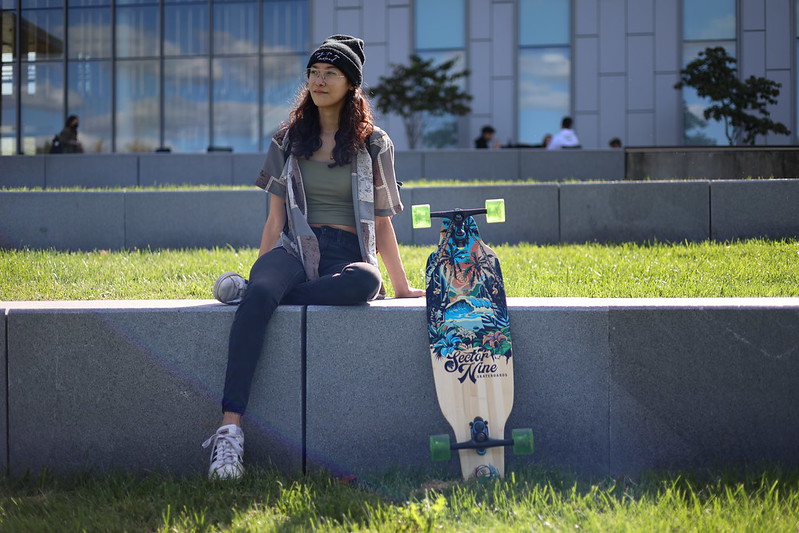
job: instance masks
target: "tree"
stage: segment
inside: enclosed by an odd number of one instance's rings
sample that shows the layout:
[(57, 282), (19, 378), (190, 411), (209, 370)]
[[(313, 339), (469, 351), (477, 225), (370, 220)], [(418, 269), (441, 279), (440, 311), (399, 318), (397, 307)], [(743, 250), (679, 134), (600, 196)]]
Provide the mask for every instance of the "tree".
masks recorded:
[(713, 104), (706, 108), (703, 114), (705, 119), (724, 120), (725, 134), (730, 144), (744, 144), (753, 145), (757, 135), (766, 135), (769, 131), (787, 135), (791, 133), (784, 124), (771, 120), (767, 106), (776, 104), (781, 84), (765, 78), (752, 76), (743, 81), (738, 78), (735, 58), (728, 56), (723, 47), (708, 47), (703, 51), (680, 72), (680, 81), (674, 87), (680, 89), (685, 86), (694, 88), (699, 96), (708, 98)]
[(411, 55), (409, 66), (392, 64), (393, 72), (387, 77), (381, 76), (378, 85), (372, 89), (372, 94), (376, 99), (376, 107), (382, 113), (395, 113), (402, 117), (410, 149), (416, 148), (424, 133), (426, 115), (440, 116), (448, 114), (455, 115), (465, 115), (472, 110), (467, 104), (473, 97), (458, 87), (456, 81), (469, 75), (469, 71), (465, 69), (459, 72), (450, 72), (457, 61), (457, 57), (435, 66), (433, 59), (424, 60), (417, 55)]

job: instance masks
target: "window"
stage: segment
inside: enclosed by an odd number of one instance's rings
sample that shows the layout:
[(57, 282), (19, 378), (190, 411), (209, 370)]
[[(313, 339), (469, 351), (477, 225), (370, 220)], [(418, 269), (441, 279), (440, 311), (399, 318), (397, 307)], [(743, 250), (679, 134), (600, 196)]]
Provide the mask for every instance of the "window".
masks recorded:
[[(697, 57), (699, 52), (709, 47), (722, 46), (731, 57), (736, 56), (736, 4), (735, 0), (706, 0), (702, 2), (683, 0), (683, 26), (684, 30), (683, 53), (683, 67)], [(692, 88), (684, 87), (683, 92), (684, 109), (683, 114), (683, 142), (687, 145), (708, 145), (727, 144), (723, 121), (704, 120), (703, 113), (709, 102), (706, 98), (700, 98)]]
[(112, 126), (111, 122), (112, 114), (112, 75), (111, 62), (107, 60), (75, 60), (68, 63), (67, 80), (67, 115), (74, 114), (80, 116), (80, 138), (84, 151), (88, 153), (111, 152)]
[(569, 3), (558, 0), (521, 0), (519, 6), (519, 50), (518, 81), (519, 143), (541, 145), (545, 134), (553, 134), (559, 130), (562, 118), (570, 114), (571, 52), (570, 45), (570, 18)]
[[(415, 18), (416, 38), (415, 45), (417, 54), (423, 59), (432, 59), (434, 66), (454, 58), (458, 59), (451, 72), (456, 72), (466, 68), (465, 51), (465, 2), (461, 0), (419, 0), (416, 4)], [(457, 116), (449, 115), (435, 116), (426, 114), (424, 118), (424, 128), (419, 148), (449, 148), (459, 146), (459, 121)], [(465, 79), (461, 78), (458, 82), (463, 90), (465, 88)]]

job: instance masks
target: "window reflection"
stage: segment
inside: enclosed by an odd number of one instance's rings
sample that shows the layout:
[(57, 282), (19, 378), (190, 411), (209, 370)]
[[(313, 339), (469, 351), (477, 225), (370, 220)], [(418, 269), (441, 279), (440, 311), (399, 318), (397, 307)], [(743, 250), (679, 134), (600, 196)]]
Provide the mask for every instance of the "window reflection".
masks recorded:
[(307, 52), (309, 47), (308, 42), (308, 21), (309, 17), (307, 1), (289, 0), (263, 0), (263, 43), (265, 53), (284, 52)]
[(278, 129), (282, 121), (286, 120), (298, 92), (304, 84), (304, 72), (306, 55), (267, 56), (263, 58), (263, 72), (270, 74), (264, 78), (263, 93), (263, 109), (262, 116), (264, 141), (263, 146), (267, 147), (272, 136)]
[(569, 4), (560, 0), (521, 0), (519, 7), (519, 46), (536, 46), (569, 45)]
[[(466, 68), (464, 49), (465, 45), (465, 0), (424, 0), (415, 3), (416, 47), (416, 54), (426, 60), (432, 59), (434, 66), (451, 59), (458, 59), (451, 72), (457, 72)], [(416, 148), (450, 148), (459, 145), (459, 117), (450, 114), (437, 116), (425, 112), (424, 121), (424, 130)], [(462, 78), (457, 81), (462, 90), (466, 87), (466, 80)]]
[(1, 50), (3, 62), (10, 62), (16, 60), (16, 33), (17, 29), (16, 20), (16, 13), (6, 11), (0, 14), (1, 19), (0, 24), (0, 36), (2, 39), (2, 46)]
[(46, 152), (52, 137), (62, 129), (64, 120), (63, 109), (63, 64), (59, 62), (22, 62), (22, 85), (21, 98), (22, 108), (21, 123), (22, 151), (27, 154), (40, 153)]
[(217, 146), (230, 146), (237, 152), (254, 152), (258, 150), (259, 133), (258, 128), (258, 57), (250, 58), (223, 58), (215, 59), (213, 65), (213, 144)]
[[(735, 33), (736, 29), (735, 0), (708, 0), (701, 2), (683, 0), (683, 67), (698, 57), (698, 53), (709, 47), (723, 47), (729, 56), (735, 57), (736, 53)], [(728, 144), (723, 121), (708, 120), (704, 119), (703, 113), (710, 103), (709, 99), (699, 97), (694, 89), (685, 86), (682, 90), (683, 104), (683, 142), (688, 145), (705, 145)]]
[(553, 134), (559, 129), (562, 118), (570, 114), (570, 74), (571, 70), (569, 49), (565, 47), (543, 48), (521, 49), (519, 59), (519, 141), (526, 144), (540, 144), (546, 134)]
[(116, 11), (116, 41), (118, 57), (137, 57), (156, 56), (159, 52), (159, 19), (157, 6), (143, 6), (134, 8), (126, 7), (118, 7)]
[(209, 85), (208, 59), (204, 58), (192, 59), (168, 59), (164, 61), (164, 144), (171, 147), (173, 151), (204, 151), (209, 144)]
[(110, 58), (112, 50), (111, 41), (111, 27), (110, 23), (111, 13), (110, 8), (81, 8), (79, 9), (69, 9), (68, 18), (69, 22), (68, 31), (68, 50), (70, 59), (91, 59)]
[(16, 140), (17, 136), (16, 119), (17, 114), (16, 99), (16, 91), (15, 91), (17, 76), (16, 64), (10, 63), (1, 63), (0, 69), (0, 155), (9, 155), (17, 153), (17, 147)]
[(417, 50), (465, 48), (465, 8), (463, 0), (418, 0), (415, 5), (416, 45)]
[(70, 61), (68, 65), (68, 83), (67, 104), (68, 114), (77, 114), (80, 118), (80, 139), (85, 152), (92, 153), (111, 152), (112, 126), (112, 106), (111, 61)]
[(170, 56), (195, 55), (208, 54), (209, 44), (209, 22), (208, 4), (164, 6), (164, 56)]
[(21, 27), (22, 49), (23, 56), (28, 60), (57, 59), (63, 57), (64, 42), (63, 38), (64, 18), (63, 11), (59, 9), (47, 9), (45, 10), (23, 10)]
[[(422, 136), (420, 148), (448, 148), (457, 147), (459, 140), (459, 117), (450, 114), (438, 115), (425, 114), (424, 121), (424, 131)], [(432, 59), (435, 65), (453, 59), (457, 60), (451, 72), (457, 72), (465, 69), (465, 60), (463, 51), (451, 51), (449, 52), (419, 52), (419, 56), (424, 60)], [(463, 77), (456, 81), (458, 86), (463, 90), (465, 89), (466, 81)]]
[[(725, 132), (724, 122), (711, 119), (704, 119), (703, 111), (710, 105), (710, 99), (698, 97), (695, 89), (685, 86), (682, 90), (684, 108), (683, 112), (684, 144), (689, 145), (728, 145), (728, 141)], [(683, 66), (698, 57), (698, 53), (708, 47), (722, 46), (729, 56), (735, 57), (735, 43), (721, 42), (705, 42), (700, 44), (684, 44), (684, 51)]]
[(736, 7), (735, 0), (704, 0), (700, 1), (683, 1), (684, 40), (716, 40), (735, 39), (736, 19), (735, 13)]
[(160, 146), (159, 125), (159, 60), (121, 61), (116, 63), (116, 151), (125, 152), (150, 152)]
[(518, 60), (518, 130), (519, 142), (523, 144), (541, 145), (545, 135), (559, 131), (562, 117), (570, 115), (571, 60), (570, 37), (570, 17), (569, 4), (560, 0), (521, 0), (519, 7), (519, 40), (521, 47)]
[(258, 28), (257, 5), (253, 3), (226, 3), (214, 5), (214, 42), (213, 46), (214, 54), (255, 54), (258, 50)]
[[(17, 20), (17, 0), (0, 0), (2, 23), (0, 153), (45, 151), (69, 113), (81, 116), (81, 139), (86, 152), (149, 151), (168, 145), (175, 151), (204, 151), (209, 144), (231, 146), (237, 151), (262, 150), (265, 139), (285, 120), (302, 78), (302, 69), (309, 49), (308, 0), (22, 0), (21, 19)], [(21, 122), (26, 125), (23, 132), (15, 128)]]

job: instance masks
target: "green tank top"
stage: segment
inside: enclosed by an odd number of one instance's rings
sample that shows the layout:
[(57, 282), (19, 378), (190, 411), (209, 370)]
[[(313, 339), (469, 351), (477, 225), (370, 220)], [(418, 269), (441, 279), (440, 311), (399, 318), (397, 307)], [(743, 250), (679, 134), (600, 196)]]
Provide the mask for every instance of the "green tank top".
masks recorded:
[(307, 204), (307, 220), (309, 224), (356, 226), (353, 202), (351, 169), (349, 165), (330, 168), (327, 163), (298, 158)]

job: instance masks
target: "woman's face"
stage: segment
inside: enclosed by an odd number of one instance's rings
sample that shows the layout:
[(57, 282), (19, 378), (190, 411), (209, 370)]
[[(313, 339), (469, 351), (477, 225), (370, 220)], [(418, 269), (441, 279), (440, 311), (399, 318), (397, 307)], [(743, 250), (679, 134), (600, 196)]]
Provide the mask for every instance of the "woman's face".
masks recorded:
[(315, 63), (308, 70), (307, 84), (312, 99), (315, 105), (320, 108), (340, 106), (343, 102), (345, 96), (352, 87), (345, 75), (338, 69), (332, 65), (327, 63)]

